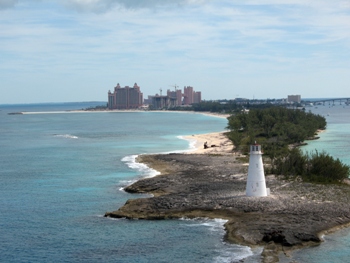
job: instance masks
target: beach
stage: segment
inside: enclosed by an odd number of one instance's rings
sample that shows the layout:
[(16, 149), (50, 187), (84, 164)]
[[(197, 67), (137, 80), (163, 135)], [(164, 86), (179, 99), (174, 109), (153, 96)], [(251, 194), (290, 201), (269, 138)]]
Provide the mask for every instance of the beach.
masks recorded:
[[(270, 188), (271, 196), (257, 198), (245, 196), (245, 191), (247, 168), (246, 163), (242, 163), (232, 152), (232, 144), (229, 146), (223, 133), (206, 134), (189, 136), (197, 141), (198, 150), (181, 154), (174, 154), (142, 155), (137, 160), (162, 173), (154, 178), (142, 179), (124, 189), (131, 193), (150, 193), (154, 197), (129, 200), (121, 208), (116, 211), (105, 213), (106, 217), (148, 219), (195, 218), (199, 217), (214, 218), (221, 218), (229, 221), (224, 225), (226, 230), (225, 241), (251, 246), (263, 246), (262, 262), (278, 262), (282, 255), (287, 257), (294, 249), (321, 244), (324, 233), (347, 226), (350, 221), (350, 188), (343, 185), (320, 185), (282, 179), (273, 175), (266, 176), (266, 185)], [(202, 144), (206, 141), (216, 146), (205, 149)]]
[[(215, 133), (201, 134), (182, 137), (190, 142), (194, 142), (194, 149), (190, 149), (184, 153), (191, 154), (232, 154), (232, 151), (234, 147), (231, 141), (225, 136), (225, 132), (219, 132)], [(208, 148), (205, 148), (204, 145), (206, 143)]]

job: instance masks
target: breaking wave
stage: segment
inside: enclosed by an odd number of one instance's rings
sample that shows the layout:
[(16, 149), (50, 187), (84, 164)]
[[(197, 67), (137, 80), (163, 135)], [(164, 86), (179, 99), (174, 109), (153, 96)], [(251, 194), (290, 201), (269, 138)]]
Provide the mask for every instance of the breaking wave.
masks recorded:
[(68, 134), (56, 134), (53, 136), (57, 137), (71, 139), (77, 139), (80, 137)]
[(160, 174), (161, 173), (147, 166), (146, 164), (140, 163), (137, 162), (136, 159), (138, 156), (139, 155), (130, 155), (130, 156), (123, 157), (121, 161), (125, 162), (128, 166), (129, 168), (134, 169), (139, 171), (141, 176), (144, 177), (150, 178)]
[[(249, 247), (235, 244), (231, 244), (224, 241), (222, 243), (212, 248), (219, 254), (213, 258), (213, 262), (218, 263), (225, 263), (240, 262), (244, 259), (249, 258), (253, 260), (248, 262), (256, 262), (252, 259), (260, 256), (261, 250), (254, 251)], [(188, 227), (206, 227), (210, 231), (219, 233), (220, 237), (225, 235), (225, 231), (224, 224), (229, 220), (219, 219), (195, 218), (196, 219), (181, 218), (181, 220), (191, 222), (185, 225)], [(192, 223), (195, 222), (195, 224)]]

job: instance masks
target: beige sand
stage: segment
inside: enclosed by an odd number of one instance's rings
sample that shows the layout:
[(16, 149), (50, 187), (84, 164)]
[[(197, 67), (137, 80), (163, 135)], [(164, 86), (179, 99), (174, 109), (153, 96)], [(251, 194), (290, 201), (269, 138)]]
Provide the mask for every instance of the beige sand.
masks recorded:
[[(216, 132), (218, 133), (200, 134), (189, 136), (185, 136), (184, 139), (191, 141), (195, 141), (194, 145), (195, 149), (185, 152), (188, 154), (232, 154), (233, 146), (232, 142), (223, 134), (226, 132)], [(209, 148), (205, 149), (204, 148), (204, 144), (206, 141)]]

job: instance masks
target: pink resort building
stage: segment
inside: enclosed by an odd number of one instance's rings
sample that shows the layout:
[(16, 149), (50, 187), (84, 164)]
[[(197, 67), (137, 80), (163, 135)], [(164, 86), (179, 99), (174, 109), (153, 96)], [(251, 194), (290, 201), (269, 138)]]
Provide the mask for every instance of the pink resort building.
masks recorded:
[(122, 88), (118, 83), (116, 87), (114, 88), (114, 92), (109, 91), (108, 94), (108, 108), (111, 109), (135, 109), (140, 108), (143, 104), (143, 93), (141, 93), (140, 88), (137, 84), (136, 82), (133, 87), (126, 86)]

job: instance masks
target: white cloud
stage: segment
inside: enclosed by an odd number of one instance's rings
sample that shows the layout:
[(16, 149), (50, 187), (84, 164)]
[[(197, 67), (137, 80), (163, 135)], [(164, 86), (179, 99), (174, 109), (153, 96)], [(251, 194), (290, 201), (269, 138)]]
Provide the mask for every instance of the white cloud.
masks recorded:
[[(317, 6), (315, 1), (285, 0), (282, 5), (278, 0), (249, 1), (245, 2), (232, 0), (204, 1), (147, 1), (148, 9), (145, 1), (134, 1), (68, 0), (64, 2), (67, 8), (62, 8), (61, 1), (33, 1), (26, 1), (2, 12), (0, 18), (0, 78), (4, 87), (11, 87), (13, 93), (0, 91), (7, 96), (15, 98), (17, 93), (25, 94), (48, 85), (55, 93), (55, 101), (63, 101), (65, 96), (76, 96), (70, 100), (79, 100), (79, 96), (91, 94), (91, 100), (95, 100), (94, 94), (100, 94), (104, 100), (106, 92), (119, 82), (123, 85), (131, 85), (136, 81), (142, 88), (145, 95), (154, 94), (160, 87), (167, 88), (168, 84), (191, 85), (202, 91), (205, 99), (226, 98), (239, 94), (243, 97), (257, 96), (280, 97), (294, 87), (305, 87), (306, 83), (325, 88), (333, 80), (335, 84), (331, 91), (341, 93), (350, 82), (344, 73), (350, 66), (350, 13), (343, 0), (328, 2), (321, 0)], [(181, 8), (163, 8), (162, 4), (175, 5)], [(313, 93), (311, 89), (304, 88), (305, 92)], [(241, 92), (231, 91), (241, 87)], [(72, 9), (85, 11), (77, 13)]]
[(73, 8), (79, 11), (83, 11), (94, 12), (98, 13), (107, 11), (115, 7), (133, 9), (145, 8), (149, 8), (169, 6), (176, 6), (190, 4), (196, 4), (201, 3), (207, 0), (64, 0), (65, 7)]
[(13, 7), (18, 3), (18, 0), (0, 0), (0, 9), (5, 9)]

